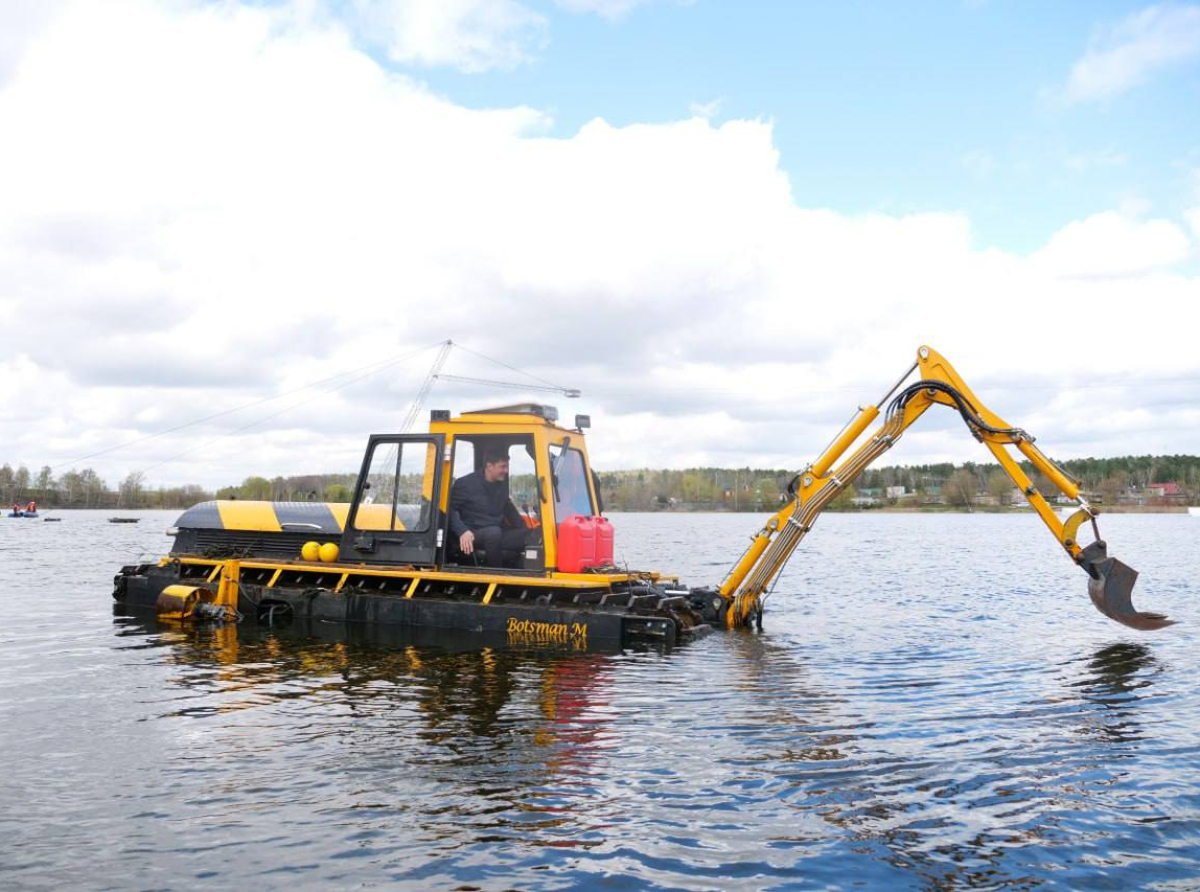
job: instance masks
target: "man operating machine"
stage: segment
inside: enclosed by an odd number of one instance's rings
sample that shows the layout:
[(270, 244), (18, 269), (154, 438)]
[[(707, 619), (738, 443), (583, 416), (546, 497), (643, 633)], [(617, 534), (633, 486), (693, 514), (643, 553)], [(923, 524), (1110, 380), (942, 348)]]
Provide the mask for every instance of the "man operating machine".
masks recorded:
[(488, 567), (515, 567), (525, 542), (527, 528), (520, 514), (509, 498), (509, 479), (510, 459), (506, 450), (490, 449), (484, 453), (482, 468), (453, 481), (449, 502), (449, 528), (465, 561)]

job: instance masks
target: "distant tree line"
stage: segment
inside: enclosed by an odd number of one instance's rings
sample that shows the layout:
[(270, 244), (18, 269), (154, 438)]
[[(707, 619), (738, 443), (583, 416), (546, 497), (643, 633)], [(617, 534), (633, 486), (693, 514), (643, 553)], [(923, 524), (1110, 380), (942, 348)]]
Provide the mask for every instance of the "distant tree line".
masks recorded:
[[(1068, 474), (1081, 483), (1082, 489), (1102, 504), (1115, 505), (1122, 494), (1161, 483), (1177, 483), (1190, 504), (1200, 504), (1200, 456), (1184, 455), (1155, 456), (1145, 455), (1108, 458), (1090, 458), (1066, 460), (1058, 463)], [(948, 463), (867, 469), (856, 482), (860, 488), (885, 489), (894, 486), (904, 486), (910, 492), (922, 493), (940, 489), (946, 501), (952, 504), (966, 504), (969, 497), (983, 492), (1002, 500), (1015, 488), (1006, 473), (996, 464), (967, 462), (959, 466)], [(1057, 489), (1025, 460), (1020, 465), (1043, 494), (1057, 494)]]
[[(212, 498), (253, 500), (349, 502), (356, 479), (354, 474), (313, 474), (271, 478), (250, 476), (237, 485), (220, 488), (215, 494), (193, 485), (168, 488), (148, 488), (140, 471), (131, 473), (113, 490), (92, 469), (72, 470), (55, 477), (47, 465), (34, 476), (23, 466), (15, 470), (8, 463), (0, 467), (0, 496), (6, 505), (33, 500), (46, 507), (181, 508)], [(759, 512), (776, 508), (786, 499), (789, 484), (797, 474), (794, 470), (707, 467), (679, 470), (644, 469), (598, 473), (605, 509), (621, 511), (688, 510), (721, 510)], [(870, 468), (835, 501), (834, 508), (851, 508), (856, 494), (901, 487), (922, 497), (936, 493), (939, 501), (953, 505), (969, 505), (985, 494), (1003, 504), (1014, 491), (1013, 484), (998, 465), (968, 462)], [(1183, 455), (1091, 458), (1064, 461), (1060, 465), (1101, 503), (1116, 504), (1121, 494), (1157, 483), (1177, 482), (1190, 504), (1200, 504), (1200, 456)], [(1025, 461), (1022, 466), (1043, 493), (1055, 494), (1057, 490)]]
[(644, 469), (598, 473), (602, 497), (607, 509), (621, 511), (649, 511), (675, 508), (712, 510), (763, 511), (778, 506), (794, 471), (753, 469), (749, 468), (733, 469), (707, 467), (681, 470)]
[(351, 501), (357, 474), (336, 474), (314, 474), (286, 477), (278, 476), (272, 479), (256, 476), (247, 477), (240, 485), (220, 488), (215, 496), (220, 499), (243, 499), (248, 500), (346, 502)]
[[(607, 507), (616, 510), (704, 509), (709, 510), (762, 511), (780, 505), (797, 471), (792, 470), (732, 469), (711, 467), (680, 470), (641, 470), (600, 473), (601, 490)], [(858, 492), (886, 492), (889, 487), (903, 487), (908, 494), (933, 498), (950, 505), (969, 505), (983, 495), (991, 496), (997, 503), (1007, 503), (1016, 487), (998, 464), (969, 462), (958, 465), (947, 463), (867, 469), (833, 504), (834, 508), (851, 508)], [(1059, 463), (1097, 502), (1114, 505), (1125, 492), (1144, 489), (1154, 483), (1177, 482), (1190, 504), (1200, 504), (1200, 456), (1182, 455), (1160, 456), (1145, 455), (1098, 459), (1092, 458), (1070, 460)], [(1027, 461), (1020, 464), (1043, 494), (1056, 495), (1058, 490)]]
[(0, 508), (35, 501), (40, 508), (183, 508), (213, 497), (211, 493), (196, 485), (151, 488), (146, 486), (142, 472), (131, 472), (113, 489), (92, 468), (72, 469), (55, 477), (51, 466), (44, 466), (34, 475), (24, 465), (14, 469), (6, 462), (0, 468)]

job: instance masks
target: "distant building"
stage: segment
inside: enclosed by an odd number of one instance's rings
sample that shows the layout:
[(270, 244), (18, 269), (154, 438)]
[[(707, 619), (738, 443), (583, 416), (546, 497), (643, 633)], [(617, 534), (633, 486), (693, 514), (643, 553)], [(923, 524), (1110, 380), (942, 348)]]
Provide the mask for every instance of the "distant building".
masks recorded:
[(890, 486), (886, 487), (885, 492), (886, 498), (891, 499), (900, 499), (906, 495), (906, 487), (902, 485), (897, 486)]
[(1167, 482), (1163, 483), (1151, 483), (1146, 488), (1147, 494), (1158, 497), (1175, 497), (1183, 495), (1182, 491), (1178, 484), (1174, 482)]
[(1186, 494), (1176, 482), (1163, 482), (1161, 483), (1151, 483), (1145, 488), (1144, 492), (1147, 497), (1164, 500), (1168, 503), (1186, 504)]

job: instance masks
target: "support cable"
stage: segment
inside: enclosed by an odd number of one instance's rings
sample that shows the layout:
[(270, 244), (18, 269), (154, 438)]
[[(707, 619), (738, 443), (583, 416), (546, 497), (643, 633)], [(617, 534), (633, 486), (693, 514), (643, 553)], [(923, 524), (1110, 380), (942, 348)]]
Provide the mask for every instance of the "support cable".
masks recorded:
[(306, 399), (254, 420), (231, 431), (225, 432), (200, 444), (143, 469), (143, 473), (156, 469), (193, 453), (201, 450), (224, 438), (244, 432), (267, 421), (322, 398), (331, 393), (341, 390), (376, 374), (381, 369), (375, 369), (367, 373), (321, 391)]
[[(52, 471), (84, 461), (192, 427), (325, 384), (368, 369), (372, 371), (332, 389), (336, 390), (390, 367), (406, 361), (430, 349), (435, 345), (428, 345), (413, 351), (385, 360), (356, 368), (267, 397), (256, 400), (126, 441), (52, 466)], [(259, 420), (268, 420), (272, 415)]]

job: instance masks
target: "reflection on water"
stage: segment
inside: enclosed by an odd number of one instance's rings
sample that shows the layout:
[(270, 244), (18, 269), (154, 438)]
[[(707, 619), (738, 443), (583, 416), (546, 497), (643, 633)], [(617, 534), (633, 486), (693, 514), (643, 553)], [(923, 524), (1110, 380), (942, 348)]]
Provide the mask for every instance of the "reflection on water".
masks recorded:
[(1135, 707), (1142, 698), (1146, 697), (1157, 673), (1156, 661), (1149, 648), (1138, 642), (1123, 642), (1103, 647), (1091, 654), (1087, 661), (1086, 672), (1070, 685), (1078, 689), (1084, 701), (1099, 708), (1089, 711), (1085, 716), (1086, 722), (1081, 733), (1096, 736), (1113, 744), (1133, 744), (1143, 736)]
[[(324, 691), (335, 691), (349, 711), (370, 711), (377, 700), (414, 703), (425, 726), (423, 740), (455, 750), (464, 739), (493, 738), (502, 746), (510, 742), (502, 727), (501, 713), (515, 696), (535, 692), (542, 717), (555, 729), (570, 725), (592, 699), (608, 671), (605, 655), (552, 649), (514, 648), (499, 644), (480, 646), (480, 636), (463, 633), (400, 629), (360, 629), (320, 623), (296, 623), (273, 629), (251, 626), (158, 623), (154, 618), (120, 615), (114, 620), (119, 636), (139, 639), (152, 635), (157, 647), (167, 647), (166, 662), (186, 669), (168, 681), (185, 689), (222, 693), (219, 711), (230, 712)], [(182, 716), (205, 714), (203, 707), (184, 706), (167, 714)], [(558, 738), (544, 729), (538, 738), (547, 742)]]
[[(1198, 647), (1186, 625), (1154, 638), (1105, 626), (1090, 608), (1071, 567), (1043, 570), (1036, 536), (1014, 518), (827, 518), (772, 600), (764, 634), (716, 634), (670, 652), (577, 653), (439, 633), (357, 630), (322, 624), (285, 627), (176, 627), (114, 613), (106, 597), (113, 553), (157, 546), (162, 530), (61, 524), (74, 537), (69, 555), (56, 550), (62, 535), (29, 530), (0, 546), (22, 598), (0, 598), (0, 742), (9, 758), (0, 779), (0, 874), (7, 885), (124, 887), (405, 885), (423, 888), (790, 888), (1198, 887), (1200, 880)], [(708, 582), (744, 517), (620, 517), (630, 564), (677, 569), (688, 578)], [(1122, 532), (1124, 553), (1186, 552), (1182, 529), (1130, 526)], [(1036, 578), (1013, 572), (1023, 562), (1040, 567)], [(1184, 617), (1185, 604), (1155, 604)]]
[(1083, 696), (1091, 702), (1116, 708), (1123, 708), (1134, 704), (1139, 697), (1134, 692), (1139, 689), (1149, 687), (1153, 682), (1155, 659), (1147, 646), (1134, 642), (1124, 642), (1103, 647), (1094, 653), (1088, 663), (1089, 675), (1077, 683)]

